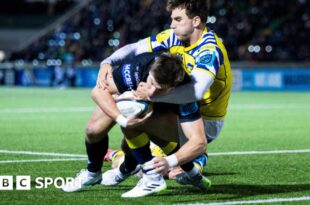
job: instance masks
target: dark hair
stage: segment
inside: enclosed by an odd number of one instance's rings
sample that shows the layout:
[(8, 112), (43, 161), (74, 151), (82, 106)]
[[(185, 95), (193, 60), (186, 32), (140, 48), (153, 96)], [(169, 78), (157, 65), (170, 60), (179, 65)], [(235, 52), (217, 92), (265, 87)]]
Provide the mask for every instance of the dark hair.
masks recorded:
[(186, 73), (183, 67), (183, 64), (181, 60), (175, 55), (174, 55), (167, 53), (163, 53), (155, 60), (151, 67), (151, 72), (156, 82), (163, 87), (167, 88), (174, 87), (180, 84), (184, 79), (187, 74)]
[(202, 22), (206, 23), (207, 22), (209, 11), (208, 13), (209, 5), (208, 0), (168, 0), (167, 5), (167, 10), (170, 12), (176, 8), (181, 7), (179, 8), (184, 8), (186, 9), (186, 13), (189, 18), (195, 18), (193, 17), (198, 16), (200, 17)]

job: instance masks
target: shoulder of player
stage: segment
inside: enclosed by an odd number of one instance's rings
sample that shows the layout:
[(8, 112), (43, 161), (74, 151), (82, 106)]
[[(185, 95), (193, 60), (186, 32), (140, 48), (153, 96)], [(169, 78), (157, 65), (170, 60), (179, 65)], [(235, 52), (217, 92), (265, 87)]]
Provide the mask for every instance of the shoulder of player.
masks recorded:
[[(202, 46), (201, 46), (199, 50), (196, 54), (195, 56), (195, 60), (197, 64), (200, 67), (212, 67), (216, 65), (216, 67), (217, 67), (223, 63), (223, 55), (221, 50), (215, 45), (211, 44), (207, 44)], [(214, 64), (215, 63), (217, 64)]]
[(222, 52), (220, 48), (216, 45), (214, 44), (209, 43), (201, 45), (196, 55), (196, 58), (201, 58), (202, 56), (211, 55), (222, 56)]
[(149, 64), (149, 62), (152, 62), (155, 58), (159, 56), (161, 54), (158, 52), (154, 52), (150, 53), (144, 53), (139, 55), (135, 57), (133, 62), (136, 64), (142, 65)]
[(153, 41), (155, 40), (160, 42), (161, 41), (165, 41), (175, 35), (172, 29), (168, 29), (166, 30), (165, 30), (151, 37), (152, 42)]

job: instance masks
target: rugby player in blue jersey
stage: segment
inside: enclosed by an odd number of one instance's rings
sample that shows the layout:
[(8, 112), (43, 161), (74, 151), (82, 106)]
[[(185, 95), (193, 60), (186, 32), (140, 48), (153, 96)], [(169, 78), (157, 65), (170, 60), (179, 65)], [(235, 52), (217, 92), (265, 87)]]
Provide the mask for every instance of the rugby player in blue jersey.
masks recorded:
[[(182, 66), (182, 61), (176, 56), (164, 53), (159, 55), (157, 54), (141, 54), (128, 62), (118, 67), (113, 70), (113, 78), (110, 79), (109, 86), (104, 88), (95, 87), (92, 92), (92, 97), (99, 107), (95, 113), (95, 117), (100, 116), (96, 121), (100, 134), (94, 136), (86, 135), (86, 147), (88, 158), (88, 165), (87, 170), (81, 170), (73, 182), (68, 183), (62, 189), (67, 192), (73, 192), (78, 191), (87, 186), (100, 183), (102, 178), (101, 169), (103, 164), (102, 160), (108, 147), (107, 138), (107, 134), (117, 121), (123, 127), (129, 127), (145, 121), (145, 119), (135, 118), (127, 119), (122, 116), (116, 106), (113, 94), (119, 94), (136, 89), (140, 82), (144, 82), (151, 87), (154, 87), (153, 92), (158, 93), (166, 92), (170, 89), (182, 83), (186, 83), (189, 78)], [(158, 136), (153, 136), (152, 140), (160, 145), (165, 153), (168, 154), (177, 150), (178, 134), (177, 127), (172, 128), (167, 124), (170, 131), (159, 137), (164, 140), (156, 138)], [(122, 175), (121, 181), (138, 170), (138, 163), (130, 153), (126, 152), (126, 161), (120, 167), (124, 174), (129, 170), (131, 171), (126, 175)], [(171, 112), (169, 116), (172, 116), (171, 120), (176, 120), (175, 114), (178, 112), (177, 105), (160, 104), (159, 106), (154, 106), (157, 114), (163, 112), (167, 113)], [(192, 113), (193, 118), (185, 117), (183, 120), (201, 119), (199, 113)], [(125, 123), (119, 121), (119, 117), (125, 119)], [(124, 143), (123, 148), (126, 151), (126, 143)], [(100, 142), (91, 143), (95, 140)], [(105, 181), (102, 184), (110, 183)]]
[[(130, 44), (118, 50), (102, 62), (97, 81), (99, 86), (107, 86), (107, 80), (111, 72), (111, 65), (126, 59), (127, 57), (149, 52), (155, 52), (168, 51), (181, 57), (183, 61), (184, 68), (191, 77), (191, 82), (171, 90), (171, 92), (161, 96), (151, 96), (152, 92), (148, 85), (141, 83), (136, 94), (139, 99), (149, 99), (156, 102), (178, 103), (183, 104), (199, 101), (200, 107), (199, 109), (202, 116), (207, 140), (210, 142), (218, 136), (222, 128), (226, 114), (231, 89), (232, 79), (230, 64), (227, 53), (222, 41), (213, 31), (208, 29), (206, 25), (208, 14), (208, 0), (168, 0), (167, 7), (171, 14), (171, 28), (149, 38), (143, 39), (136, 43)], [(156, 158), (148, 162), (145, 167), (151, 168), (153, 175), (165, 173), (169, 167), (183, 164), (193, 159), (201, 154), (201, 148), (206, 147), (206, 144), (200, 136), (192, 136), (188, 139), (177, 153), (164, 158)], [(154, 117), (147, 122), (154, 122), (145, 124), (133, 130), (124, 130), (128, 141), (132, 148), (136, 150), (142, 149), (146, 144), (141, 142), (147, 142), (147, 137), (140, 133), (153, 133), (155, 128), (162, 130), (161, 125), (170, 121), (165, 122), (159, 117), (157, 121)], [(124, 194), (123, 197), (139, 197), (158, 192), (159, 190), (155, 188), (150, 188), (149, 184), (156, 184), (160, 187), (164, 182), (161, 180), (150, 180), (145, 170), (145, 175), (135, 188)], [(180, 183), (187, 184), (198, 184), (204, 179), (194, 167), (186, 170), (186, 174), (180, 178)], [(180, 132), (181, 140), (186, 141), (184, 133)], [(190, 123), (188, 129), (195, 129)], [(110, 170), (106, 175), (114, 173)], [(142, 191), (147, 189), (150, 191)]]

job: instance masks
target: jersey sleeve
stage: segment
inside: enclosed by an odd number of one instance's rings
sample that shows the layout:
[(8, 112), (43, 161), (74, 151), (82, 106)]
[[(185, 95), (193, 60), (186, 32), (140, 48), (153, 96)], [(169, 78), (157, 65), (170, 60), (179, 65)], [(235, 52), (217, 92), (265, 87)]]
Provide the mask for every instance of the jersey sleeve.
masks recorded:
[(149, 51), (152, 52), (159, 52), (168, 50), (173, 46), (177, 45), (181, 45), (181, 43), (177, 38), (175, 34), (173, 33), (171, 29), (169, 29), (157, 34), (150, 37), (149, 38)]
[(199, 106), (197, 102), (193, 102), (191, 103), (183, 104), (179, 105), (179, 119), (181, 123), (185, 122), (189, 122), (194, 121), (200, 118), (201, 117), (199, 109)]
[(200, 50), (200, 51), (195, 60), (196, 62), (196, 68), (200, 69), (205, 70), (211, 73), (214, 78), (217, 74), (218, 70), (223, 63), (223, 55), (221, 51), (217, 46), (211, 45), (204, 45)]
[(123, 93), (123, 92), (131, 90), (134, 88), (134, 84), (132, 76), (132, 65), (130, 64), (123, 64), (123, 65), (116, 67), (118, 68), (113, 69), (112, 76), (113, 74), (113, 79), (117, 88), (119, 93)]

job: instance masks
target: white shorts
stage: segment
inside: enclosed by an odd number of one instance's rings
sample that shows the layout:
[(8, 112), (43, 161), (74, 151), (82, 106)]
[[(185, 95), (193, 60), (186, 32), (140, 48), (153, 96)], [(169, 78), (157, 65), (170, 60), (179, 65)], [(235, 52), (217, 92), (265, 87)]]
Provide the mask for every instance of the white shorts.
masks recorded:
[[(224, 120), (205, 120), (204, 118), (204, 128), (206, 135), (206, 136), (208, 143), (210, 143), (217, 138), (220, 133), (222, 128), (224, 124)], [(178, 128), (180, 144), (181, 146), (186, 143), (188, 139), (185, 136), (183, 132), (179, 122), (178, 123)]]

